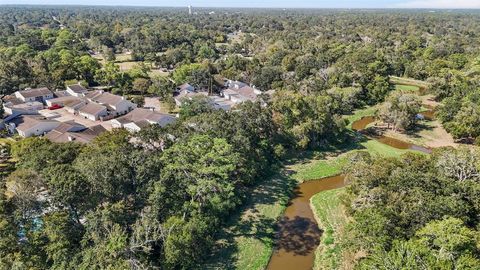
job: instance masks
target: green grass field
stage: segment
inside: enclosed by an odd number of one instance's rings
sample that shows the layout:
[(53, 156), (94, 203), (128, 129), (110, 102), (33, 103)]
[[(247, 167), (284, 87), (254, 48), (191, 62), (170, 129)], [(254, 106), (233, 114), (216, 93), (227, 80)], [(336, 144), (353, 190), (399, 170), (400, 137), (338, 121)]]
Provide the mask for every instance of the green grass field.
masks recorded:
[(429, 85), (428, 83), (423, 81), (417, 80), (410, 78), (400, 77), (394, 76), (390, 76), (390, 81), (392, 84), (396, 84), (411, 85), (421, 87), (428, 87)]
[(342, 260), (342, 250), (339, 239), (341, 232), (346, 221), (346, 216), (343, 210), (340, 198), (340, 194), (345, 191), (343, 187), (342, 189), (331, 190), (320, 193), (311, 198), (310, 203), (316, 219), (320, 227), (323, 231), (322, 240), (315, 253), (315, 258), (314, 269), (338, 269)]
[(415, 92), (419, 91), (420, 88), (418, 86), (410, 85), (396, 84), (395, 87), (396, 90), (404, 91), (409, 92)]

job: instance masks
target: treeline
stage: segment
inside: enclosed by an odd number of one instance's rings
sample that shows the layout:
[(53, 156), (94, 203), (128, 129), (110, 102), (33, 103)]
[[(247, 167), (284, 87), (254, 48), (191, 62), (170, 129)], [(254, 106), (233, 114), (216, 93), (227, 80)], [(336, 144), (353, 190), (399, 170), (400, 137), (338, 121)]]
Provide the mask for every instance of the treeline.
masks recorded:
[[(84, 55), (88, 49), (98, 52), (109, 61), (115, 61), (115, 53), (130, 52), (133, 60), (145, 61), (150, 67), (177, 68), (192, 64), (203, 64), (211, 75), (218, 74), (230, 79), (238, 79), (255, 85), (261, 89), (288, 89), (308, 93), (325, 90), (335, 87), (360, 87), (365, 100), (371, 104), (382, 101), (388, 89), (388, 75), (412, 77), (421, 80), (448, 81), (450, 72), (469, 69), (478, 53), (479, 18), (476, 13), (462, 12), (440, 12), (433, 14), (421, 12), (315, 11), (288, 10), (284, 11), (215, 9), (215, 14), (208, 14), (208, 10), (198, 10), (198, 14), (189, 16), (186, 9), (125, 9), (77, 7), (73, 8), (54, 7), (41, 9), (25, 7), (7, 7), (0, 12), (0, 20), (5, 33), (0, 40), (2, 51), (2, 66), (0, 76), (7, 81), (0, 87), (8, 92), (11, 86), (18, 87), (31, 83), (31, 61), (50, 50), (55, 36), (70, 34), (75, 43), (73, 55)], [(52, 60), (43, 55), (44, 60), (33, 75), (55, 73), (60, 75), (49, 78), (59, 85), (65, 79), (85, 79), (91, 84), (108, 82), (112, 87), (125, 91), (135, 88), (131, 74), (124, 72), (118, 72), (112, 75), (116, 80), (110, 80), (104, 76), (95, 79), (96, 68), (89, 68), (87, 72), (65, 73), (58, 67), (61, 58), (57, 57)], [(22, 46), (34, 52), (30, 55), (8, 52)], [(210, 85), (208, 76), (199, 77), (201, 84)], [(60, 21), (45, 22), (52, 17)], [(44, 79), (37, 84), (45, 84), (50, 81)], [(79, 60), (63, 62), (70, 65)], [(67, 28), (60, 31), (60, 23)], [(50, 36), (50, 43), (43, 40)], [(40, 28), (38, 21), (45, 23)]]
[(479, 172), (480, 156), (477, 149), (462, 148), (456, 149), (451, 148), (434, 151), (431, 156), (416, 154), (407, 154), (398, 159), (373, 157), (365, 153), (359, 154), (352, 158), (353, 164), (346, 169), (348, 185), (347, 194), (344, 199), (348, 214), (351, 218), (345, 229), (343, 243), (347, 252), (358, 259), (355, 269), (478, 269), (480, 265), (479, 215), (480, 211), (480, 183)]

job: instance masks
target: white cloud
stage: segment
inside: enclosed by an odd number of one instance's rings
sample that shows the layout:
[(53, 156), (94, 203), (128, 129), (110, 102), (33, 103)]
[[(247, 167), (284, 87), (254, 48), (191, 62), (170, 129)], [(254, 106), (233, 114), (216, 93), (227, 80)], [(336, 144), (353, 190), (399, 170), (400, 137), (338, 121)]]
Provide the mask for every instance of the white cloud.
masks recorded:
[(396, 7), (407, 8), (450, 8), (461, 9), (480, 8), (480, 0), (409, 0), (408, 2), (402, 3), (397, 4)]

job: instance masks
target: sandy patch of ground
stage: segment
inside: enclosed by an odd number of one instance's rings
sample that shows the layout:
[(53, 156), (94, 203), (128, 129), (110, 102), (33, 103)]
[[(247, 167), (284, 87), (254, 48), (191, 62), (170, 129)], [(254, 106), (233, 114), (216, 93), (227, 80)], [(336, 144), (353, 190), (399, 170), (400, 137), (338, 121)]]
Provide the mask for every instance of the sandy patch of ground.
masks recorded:
[(440, 103), (434, 100), (434, 96), (432, 95), (423, 95), (425, 96), (420, 96), (420, 98), (422, 102), (422, 104), (428, 107), (433, 108), (434, 108), (441, 104)]
[(144, 107), (147, 108), (154, 108), (154, 110), (161, 113), (165, 113), (167, 114), (171, 113), (168, 108), (168, 105), (161, 101), (160, 101), (158, 97), (145, 97), (145, 102)]
[(391, 137), (412, 143), (430, 148), (436, 148), (450, 146), (457, 147), (459, 144), (455, 143), (453, 138), (443, 127), (438, 121), (430, 121), (425, 124), (426, 128), (420, 130), (413, 133), (404, 133), (396, 132), (389, 130), (384, 133), (386, 136)]

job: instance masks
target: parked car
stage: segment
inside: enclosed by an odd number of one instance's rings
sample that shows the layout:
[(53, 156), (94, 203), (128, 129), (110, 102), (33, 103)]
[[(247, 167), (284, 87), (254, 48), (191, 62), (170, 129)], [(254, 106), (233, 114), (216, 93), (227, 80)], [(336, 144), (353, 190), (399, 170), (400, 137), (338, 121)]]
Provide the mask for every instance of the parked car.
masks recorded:
[(51, 106), (47, 108), (50, 110), (56, 110), (61, 108), (64, 107), (58, 104), (54, 104)]

